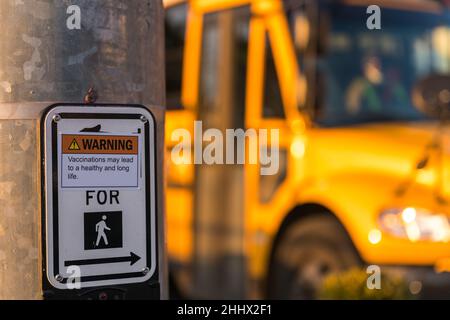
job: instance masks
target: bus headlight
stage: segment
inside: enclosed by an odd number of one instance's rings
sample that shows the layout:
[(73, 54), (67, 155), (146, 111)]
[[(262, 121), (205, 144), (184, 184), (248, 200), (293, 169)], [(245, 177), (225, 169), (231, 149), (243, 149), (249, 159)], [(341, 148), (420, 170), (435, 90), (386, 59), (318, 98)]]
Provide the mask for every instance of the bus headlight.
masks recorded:
[(438, 213), (433, 213), (427, 210), (410, 207), (406, 208), (384, 210), (380, 215), (379, 222), (382, 230), (387, 233), (400, 238), (406, 238), (413, 242), (417, 241), (426, 240), (436, 242), (448, 242), (450, 239), (450, 220), (447, 215)]

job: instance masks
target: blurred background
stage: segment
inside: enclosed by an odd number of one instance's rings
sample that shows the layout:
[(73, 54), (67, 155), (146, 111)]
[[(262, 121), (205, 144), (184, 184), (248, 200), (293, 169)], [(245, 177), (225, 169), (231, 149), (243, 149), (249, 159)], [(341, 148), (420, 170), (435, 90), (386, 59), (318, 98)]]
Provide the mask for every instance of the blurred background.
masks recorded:
[[(167, 220), (172, 298), (195, 298), (351, 299), (450, 299), (450, 141), (448, 121), (450, 97), (450, 1), (424, 0), (166, 0), (166, 68), (168, 109), (166, 135), (168, 171)], [(194, 137), (194, 120), (202, 121), (204, 129), (279, 129), (280, 169), (276, 175), (261, 176), (259, 165), (210, 165), (176, 164), (171, 161), (171, 151), (180, 142), (171, 138), (175, 129), (184, 128)]]

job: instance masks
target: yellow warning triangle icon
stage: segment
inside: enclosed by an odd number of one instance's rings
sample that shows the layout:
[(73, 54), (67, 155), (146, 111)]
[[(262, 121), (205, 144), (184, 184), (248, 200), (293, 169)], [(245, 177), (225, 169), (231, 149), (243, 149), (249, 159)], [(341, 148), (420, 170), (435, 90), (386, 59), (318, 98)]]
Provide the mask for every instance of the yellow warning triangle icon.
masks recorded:
[(76, 140), (77, 139), (73, 139), (73, 140), (70, 145), (69, 148), (69, 150), (73, 151), (77, 151), (81, 149), (80, 148)]

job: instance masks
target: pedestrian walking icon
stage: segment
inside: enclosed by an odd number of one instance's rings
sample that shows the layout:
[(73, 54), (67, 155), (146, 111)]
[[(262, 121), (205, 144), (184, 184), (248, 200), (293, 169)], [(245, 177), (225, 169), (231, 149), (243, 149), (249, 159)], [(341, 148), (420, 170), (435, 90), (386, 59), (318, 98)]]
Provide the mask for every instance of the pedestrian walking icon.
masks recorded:
[(108, 216), (104, 215), (102, 216), (102, 220), (96, 224), (96, 230), (97, 234), (96, 247), (98, 247), (100, 243), (100, 241), (102, 238), (106, 246), (108, 245), (108, 239), (106, 233), (105, 235), (105, 230), (111, 231), (111, 230), (106, 224), (107, 217)]
[(105, 249), (114, 248), (119, 248), (123, 247), (122, 222), (122, 211), (115, 211), (113, 212), (90, 212), (84, 213), (84, 234), (85, 250)]

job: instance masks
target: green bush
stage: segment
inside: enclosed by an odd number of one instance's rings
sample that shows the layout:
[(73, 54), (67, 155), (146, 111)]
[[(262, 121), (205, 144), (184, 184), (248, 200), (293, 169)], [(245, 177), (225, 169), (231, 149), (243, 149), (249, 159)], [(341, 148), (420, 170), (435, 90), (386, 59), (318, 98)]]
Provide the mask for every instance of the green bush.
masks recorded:
[(370, 275), (363, 269), (355, 268), (342, 273), (329, 275), (324, 280), (321, 288), (319, 291), (319, 299), (346, 300), (392, 300), (411, 299), (413, 298), (408, 289), (408, 284), (401, 276), (386, 272), (382, 272), (381, 277), (381, 289), (369, 289), (367, 286), (367, 280)]

